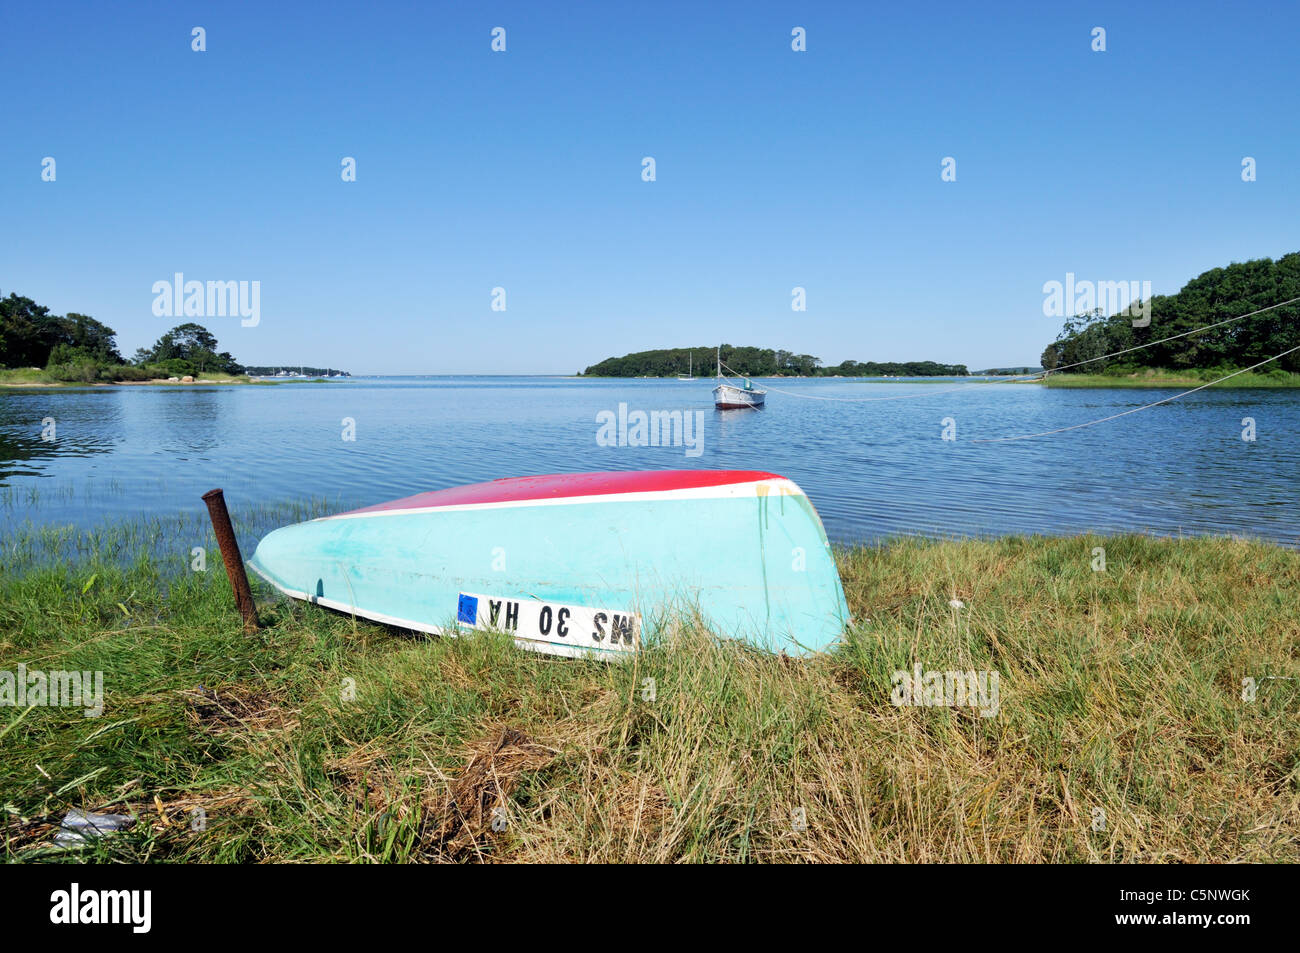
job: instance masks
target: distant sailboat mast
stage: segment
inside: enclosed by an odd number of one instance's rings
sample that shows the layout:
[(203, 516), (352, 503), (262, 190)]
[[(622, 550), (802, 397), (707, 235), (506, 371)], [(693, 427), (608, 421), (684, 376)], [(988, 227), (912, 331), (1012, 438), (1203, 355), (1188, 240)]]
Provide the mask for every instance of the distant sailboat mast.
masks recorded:
[(677, 374), (677, 379), (680, 381), (692, 381), (696, 378), (693, 377), (693, 351), (688, 351), (688, 375)]

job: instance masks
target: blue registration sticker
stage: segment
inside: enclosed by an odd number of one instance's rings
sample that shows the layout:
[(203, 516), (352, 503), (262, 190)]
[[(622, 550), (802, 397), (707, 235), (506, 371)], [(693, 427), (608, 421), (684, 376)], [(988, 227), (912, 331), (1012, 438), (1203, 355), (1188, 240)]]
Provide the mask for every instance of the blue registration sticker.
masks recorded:
[(458, 603), (458, 612), (457, 621), (475, 626), (477, 619), (478, 597), (460, 593)]

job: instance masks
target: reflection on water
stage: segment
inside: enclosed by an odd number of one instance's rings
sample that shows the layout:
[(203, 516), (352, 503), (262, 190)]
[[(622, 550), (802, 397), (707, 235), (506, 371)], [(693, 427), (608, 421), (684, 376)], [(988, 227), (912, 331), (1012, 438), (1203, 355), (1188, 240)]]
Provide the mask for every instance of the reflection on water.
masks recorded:
[[(67, 455), (82, 457), (90, 454), (106, 452), (111, 448), (114, 411), (98, 398), (110, 396), (109, 390), (89, 391), (60, 391), (60, 397), (80, 399), (50, 401), (45, 391), (13, 391), (0, 394), (0, 487), (22, 478), (48, 475), (52, 467), (40, 464), (42, 460)], [(82, 439), (60, 441), (60, 430), (66, 423)]]
[[(770, 470), (792, 478), (810, 494), (834, 540), (851, 541), (901, 534), (952, 535), (1143, 530), (1164, 533), (1234, 533), (1300, 544), (1300, 391), (1213, 389), (1096, 427), (1022, 442), (975, 444), (970, 439), (1042, 431), (1122, 412), (1172, 393), (1148, 390), (1059, 390), (1021, 384), (947, 384), (784, 381), (782, 387), (811, 397), (916, 396), (907, 400), (852, 403), (800, 398), (773, 390), (763, 411), (713, 411), (710, 381), (580, 380), (553, 378), (389, 378), (266, 387), (116, 388), (0, 392), (0, 529), (29, 522), (92, 524), (114, 517), (168, 517), (202, 509), (200, 494), (221, 485), (235, 509), (323, 498), (336, 508), (373, 503), (419, 491), (520, 474), (609, 469), (726, 468)], [(621, 401), (633, 410), (705, 411), (702, 456), (687, 456), (683, 446), (599, 446), (597, 413), (617, 410)], [(53, 417), (57, 440), (41, 441), (42, 420)], [(1245, 417), (1256, 420), (1256, 441), (1241, 440)], [(940, 439), (948, 417), (955, 421), (956, 441)], [(345, 418), (355, 422), (355, 440), (345, 440)]]

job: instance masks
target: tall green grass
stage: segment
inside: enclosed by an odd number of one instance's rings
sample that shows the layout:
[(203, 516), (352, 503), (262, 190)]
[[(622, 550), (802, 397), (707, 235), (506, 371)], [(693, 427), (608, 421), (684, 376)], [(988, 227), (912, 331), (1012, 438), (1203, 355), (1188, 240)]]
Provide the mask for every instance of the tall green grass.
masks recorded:
[[(206, 512), (197, 509), (163, 516), (142, 517), (128, 521), (102, 523), (92, 527), (22, 521), (18, 517), (23, 509), (90, 501), (127, 492), (120, 482), (112, 478), (104, 483), (57, 484), (51, 490), (34, 483), (21, 488), (0, 487), (0, 577), (21, 574), (34, 567), (50, 567), (65, 573), (83, 564), (98, 568), (146, 558), (155, 565), (164, 579), (184, 572), (191, 562), (193, 547), (200, 546), (215, 554), (217, 549)], [(338, 512), (345, 508), (341, 500), (320, 497), (286, 503), (237, 506), (230, 514), (239, 539), (250, 545), (273, 528)]]
[[(103, 670), (107, 705), (100, 719), (67, 708), (0, 709), (0, 806), (9, 820), (2, 847), (8, 860), (257, 861), (804, 861), (1187, 862), (1300, 860), (1300, 552), (1226, 539), (1030, 538), (951, 542), (901, 540), (837, 554), (855, 623), (835, 654), (807, 661), (772, 657), (683, 622), (622, 665), (525, 654), (492, 633), (428, 639), (282, 599), (259, 587), (263, 631), (245, 637), (214, 547), (201, 574), (150, 557), (147, 528), (104, 533), (77, 547), (48, 550), (50, 539), (34, 531), (0, 551), (0, 668)], [(970, 708), (894, 707), (891, 676), (918, 663), (927, 669), (991, 670), (1000, 673), (1000, 712), (989, 719)], [(138, 825), (81, 851), (56, 851), (51, 840), (58, 818), (71, 806), (134, 812)], [(1105, 547), (1106, 570), (1094, 571), (1095, 547)], [(1245, 678), (1255, 678), (1253, 701), (1242, 700)]]

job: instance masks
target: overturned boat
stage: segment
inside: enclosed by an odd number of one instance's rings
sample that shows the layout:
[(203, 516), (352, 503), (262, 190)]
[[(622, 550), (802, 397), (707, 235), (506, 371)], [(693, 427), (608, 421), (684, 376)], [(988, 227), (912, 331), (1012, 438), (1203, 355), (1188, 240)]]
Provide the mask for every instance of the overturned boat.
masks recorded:
[(431, 492), (277, 529), (262, 539), (248, 565), (286, 595), (370, 619), (424, 632), (453, 635), (462, 627), (507, 632), (523, 648), (557, 655), (619, 657), (674, 616), (699, 617), (718, 635), (740, 639), (769, 650), (801, 655), (826, 650), (840, 638), (849, 616), (836, 566), (820, 519), (803, 491), (790, 480), (767, 472), (696, 470), (580, 473), (510, 478)]

